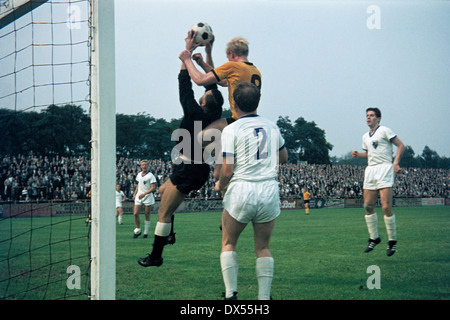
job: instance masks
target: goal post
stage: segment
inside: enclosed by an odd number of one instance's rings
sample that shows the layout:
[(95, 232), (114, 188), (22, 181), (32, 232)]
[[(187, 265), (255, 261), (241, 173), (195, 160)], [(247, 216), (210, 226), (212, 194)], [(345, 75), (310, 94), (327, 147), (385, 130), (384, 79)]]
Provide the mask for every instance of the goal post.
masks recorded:
[(115, 63), (114, 0), (91, 0), (92, 20), (91, 35), (92, 39), (91, 58), (91, 125), (92, 129), (91, 150), (91, 212), (92, 216), (91, 231), (91, 300), (115, 300), (116, 266), (116, 250), (115, 203), (116, 157), (116, 119), (115, 96)]
[[(116, 158), (115, 57), (115, 29), (114, 0), (0, 0), (0, 120), (6, 136), (12, 138), (0, 146), (4, 163), (18, 171), (30, 172), (29, 158), (37, 172), (52, 167), (45, 178), (33, 174), (33, 179), (25, 178), (13, 185), (12, 173), (8, 191), (0, 194), (0, 299), (67, 299), (83, 297), (93, 300), (114, 300), (116, 288), (116, 237), (115, 212)], [(65, 151), (46, 149), (45, 142), (24, 144), (24, 148), (14, 148), (15, 142), (33, 134), (55, 140), (61, 131), (74, 127), (58, 118), (36, 125), (36, 121), (22, 121), (22, 119), (43, 119), (41, 111), (54, 112), (58, 107), (66, 111), (67, 107), (84, 112), (89, 108), (91, 129), (91, 135), (73, 135), (76, 142), (64, 144)], [(83, 168), (82, 172), (67, 174), (67, 179), (58, 179), (59, 170), (73, 161), (76, 155)], [(49, 133), (41, 128), (52, 127), (57, 120), (60, 129)], [(90, 142), (90, 170), (87, 162)], [(15, 161), (19, 153), (25, 154)], [(78, 285), (83, 277), (83, 287)], [(63, 192), (60, 188), (71, 187)], [(78, 271), (68, 276), (73, 269)], [(68, 209), (57, 211), (61, 207)]]

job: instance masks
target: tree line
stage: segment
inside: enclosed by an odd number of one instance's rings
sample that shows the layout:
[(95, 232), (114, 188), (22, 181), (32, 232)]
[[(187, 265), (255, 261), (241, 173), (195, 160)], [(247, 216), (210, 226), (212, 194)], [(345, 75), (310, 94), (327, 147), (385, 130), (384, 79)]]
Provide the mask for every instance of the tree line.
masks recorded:
[[(5, 109), (0, 109), (0, 126), (2, 134), (0, 141), (0, 154), (25, 154), (31, 151), (36, 154), (50, 155), (76, 156), (80, 155), (87, 156), (90, 152), (91, 127), (90, 116), (81, 106), (67, 104), (62, 106), (51, 105), (39, 112), (33, 110), (24, 112)], [(170, 160), (172, 150), (176, 143), (172, 139), (172, 134), (179, 126), (182, 118), (167, 120), (160, 118), (158, 119), (146, 113), (140, 113), (136, 115), (129, 115), (117, 113), (116, 118), (116, 143), (117, 157), (159, 159)], [(302, 161), (313, 164), (345, 164), (366, 165), (366, 159), (353, 159), (349, 153), (341, 157), (330, 157), (330, 152), (334, 147), (326, 140), (325, 131), (317, 126), (314, 121), (310, 122), (301, 117), (292, 122), (289, 118), (280, 116), (277, 123), (286, 141), (290, 162), (295, 163)], [(412, 147), (406, 146), (400, 165), (404, 167), (431, 168), (450, 168), (450, 158), (442, 157), (435, 151), (426, 146), (420, 155), (416, 155)], [(224, 110), (223, 117), (231, 116), (230, 110)]]

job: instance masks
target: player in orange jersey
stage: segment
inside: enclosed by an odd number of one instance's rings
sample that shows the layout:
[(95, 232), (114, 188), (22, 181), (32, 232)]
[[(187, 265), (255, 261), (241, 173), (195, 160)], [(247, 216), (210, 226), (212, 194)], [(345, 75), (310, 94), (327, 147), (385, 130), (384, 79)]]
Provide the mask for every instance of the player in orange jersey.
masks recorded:
[(303, 194), (304, 206), (306, 215), (309, 215), (309, 203), (310, 193), (306, 190), (308, 189), (302, 189)]

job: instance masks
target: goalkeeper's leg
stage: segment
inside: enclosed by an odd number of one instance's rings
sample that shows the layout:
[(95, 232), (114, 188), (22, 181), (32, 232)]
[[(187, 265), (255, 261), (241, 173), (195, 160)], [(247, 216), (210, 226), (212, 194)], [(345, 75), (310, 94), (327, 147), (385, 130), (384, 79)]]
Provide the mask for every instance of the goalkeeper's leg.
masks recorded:
[(173, 225), (174, 213), (179, 206), (184, 200), (185, 194), (179, 191), (170, 179), (165, 183), (164, 191), (161, 200), (161, 204), (158, 213), (158, 221), (155, 228), (155, 240), (153, 246), (152, 257), (159, 258), (161, 257), (164, 246), (170, 242), (168, 238), (173, 236)]
[(163, 190), (160, 208), (158, 212), (158, 221), (155, 228), (155, 234), (152, 252), (147, 257), (138, 259), (138, 263), (142, 266), (146, 267), (151, 266), (161, 266), (163, 261), (162, 255), (164, 247), (167, 244), (172, 232), (173, 236), (173, 215), (178, 206), (183, 202), (185, 195), (177, 190), (176, 186), (174, 186), (170, 179), (160, 188)]

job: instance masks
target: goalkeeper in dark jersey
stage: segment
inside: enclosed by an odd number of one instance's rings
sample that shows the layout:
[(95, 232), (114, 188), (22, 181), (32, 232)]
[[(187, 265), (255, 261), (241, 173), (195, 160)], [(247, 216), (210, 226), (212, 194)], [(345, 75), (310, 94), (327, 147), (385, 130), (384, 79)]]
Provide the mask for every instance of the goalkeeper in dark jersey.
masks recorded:
[[(175, 234), (173, 230), (175, 211), (191, 191), (200, 189), (210, 177), (210, 166), (207, 162), (207, 153), (203, 151), (201, 144), (197, 140), (197, 134), (213, 122), (221, 117), (224, 100), (222, 95), (215, 84), (205, 86), (205, 92), (198, 103), (195, 99), (190, 76), (183, 62), (178, 76), (180, 101), (183, 109), (184, 116), (178, 130), (178, 143), (174, 150), (178, 157), (173, 159), (172, 175), (160, 188), (161, 198), (158, 221), (155, 228), (155, 235), (152, 252), (146, 257), (138, 259), (138, 263), (142, 266), (160, 266), (163, 262), (162, 253), (165, 245), (175, 243)], [(211, 54), (212, 48), (212, 42), (205, 47), (206, 57), (206, 64), (198, 54), (197, 59), (200, 66), (206, 70), (213, 65)], [(196, 48), (191, 41), (186, 41), (186, 48), (191, 51)]]

